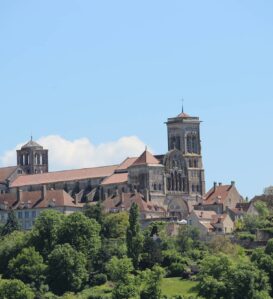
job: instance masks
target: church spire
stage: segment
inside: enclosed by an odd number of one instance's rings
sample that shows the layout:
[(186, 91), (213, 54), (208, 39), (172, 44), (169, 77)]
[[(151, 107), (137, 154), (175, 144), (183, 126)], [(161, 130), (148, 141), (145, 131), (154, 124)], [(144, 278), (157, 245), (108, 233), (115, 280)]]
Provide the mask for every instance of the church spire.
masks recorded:
[(182, 113), (184, 113), (184, 100), (183, 96), (181, 100), (182, 102)]

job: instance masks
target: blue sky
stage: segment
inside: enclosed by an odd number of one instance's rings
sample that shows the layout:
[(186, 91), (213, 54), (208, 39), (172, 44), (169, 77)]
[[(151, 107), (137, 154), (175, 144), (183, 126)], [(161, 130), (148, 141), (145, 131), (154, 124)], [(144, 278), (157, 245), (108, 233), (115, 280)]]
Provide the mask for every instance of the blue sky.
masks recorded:
[(99, 148), (103, 144), (114, 142), (125, 136), (136, 136), (156, 153), (165, 153), (167, 148), (165, 120), (177, 114), (181, 111), (181, 97), (185, 98), (185, 109), (188, 114), (200, 116), (202, 120), (202, 142), (207, 188), (215, 181), (227, 183), (234, 179), (242, 195), (251, 197), (262, 192), (263, 188), (273, 183), (272, 133), (273, 123), (273, 2), (269, 0), (213, 1), (71, 1), (67, 0), (49, 1), (18, 1), (1, 0), (0, 6), (0, 119), (2, 124), (0, 150), (1, 157), (17, 145), (27, 140), (32, 132), (35, 139), (57, 134), (66, 140), (72, 141), (84, 137)]

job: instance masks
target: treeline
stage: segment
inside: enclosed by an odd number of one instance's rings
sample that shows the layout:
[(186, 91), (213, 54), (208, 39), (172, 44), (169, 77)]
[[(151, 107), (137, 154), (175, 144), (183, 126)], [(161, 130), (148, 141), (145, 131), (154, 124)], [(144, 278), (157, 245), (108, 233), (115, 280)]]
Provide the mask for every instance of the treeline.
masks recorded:
[[(265, 249), (258, 249), (251, 252), (247, 252), (237, 245), (232, 244), (228, 238), (222, 237), (217, 237), (206, 243), (199, 241), (198, 231), (188, 226), (181, 226), (178, 235), (174, 237), (167, 235), (165, 222), (155, 222), (149, 225), (146, 229), (142, 230), (139, 222), (139, 213), (137, 205), (133, 204), (129, 214), (125, 212), (108, 214), (103, 214), (100, 204), (85, 207), (83, 213), (79, 212), (66, 216), (54, 210), (45, 210), (36, 220), (33, 229), (28, 232), (20, 231), (16, 218), (11, 211), (7, 224), (2, 229), (2, 236), (0, 240), (0, 299), (35, 299), (78, 298), (101, 299), (111, 298), (116, 299), (153, 299), (170, 298), (185, 299), (182, 293), (172, 297), (162, 295), (160, 284), (163, 277), (178, 277), (197, 281), (196, 296), (190, 298), (227, 299), (264, 299), (271, 298), (273, 281), (273, 241), (269, 241)], [(107, 286), (107, 290), (101, 294), (97, 294), (94, 290), (99, 286)], [(84, 292), (91, 289), (87, 297), (78, 297)]]

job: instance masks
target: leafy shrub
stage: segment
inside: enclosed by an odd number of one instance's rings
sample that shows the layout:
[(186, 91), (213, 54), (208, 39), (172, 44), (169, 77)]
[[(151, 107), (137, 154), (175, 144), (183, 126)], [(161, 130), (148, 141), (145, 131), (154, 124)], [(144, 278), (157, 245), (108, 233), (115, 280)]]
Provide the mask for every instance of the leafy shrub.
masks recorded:
[(254, 235), (256, 234), (247, 233), (248, 232), (244, 233), (239, 233), (238, 236), (240, 240), (244, 240), (255, 241), (256, 236)]
[(188, 267), (184, 263), (178, 262), (173, 262), (168, 268), (168, 276), (171, 277), (181, 277), (188, 271), (189, 271)]
[(97, 284), (97, 286), (105, 284), (107, 281), (107, 276), (105, 274), (101, 273), (94, 275), (91, 279), (90, 283), (92, 286), (96, 286)]

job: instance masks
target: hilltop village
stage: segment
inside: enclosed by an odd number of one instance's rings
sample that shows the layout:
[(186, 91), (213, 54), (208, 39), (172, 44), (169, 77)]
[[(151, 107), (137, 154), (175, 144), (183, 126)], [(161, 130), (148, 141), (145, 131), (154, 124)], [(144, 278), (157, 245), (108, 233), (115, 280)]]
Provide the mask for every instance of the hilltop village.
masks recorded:
[(264, 194), (247, 201), (240, 194), (233, 180), (229, 184), (215, 183), (206, 190), (200, 138), (200, 120), (183, 112), (167, 120), (168, 142), (168, 152), (163, 155), (153, 155), (146, 147), (140, 156), (127, 158), (119, 164), (99, 167), (49, 172), (48, 158), (51, 153), (32, 139), (17, 151), (17, 166), (0, 168), (0, 299), (172, 299), (273, 299), (273, 187), (265, 189)]
[(106, 213), (116, 213), (122, 211), (129, 211), (134, 202), (138, 205), (140, 212), (142, 225), (146, 226), (151, 222), (157, 220), (180, 224), (188, 224), (199, 228), (201, 237), (205, 237), (211, 234), (221, 234), (232, 233), (234, 229), (234, 222), (247, 213), (257, 213), (252, 201), (246, 202), (237, 190), (234, 181), (229, 184), (215, 183), (206, 193), (205, 176), (202, 159), (199, 117), (193, 117), (183, 112), (178, 115), (167, 119), (168, 145), (168, 153), (161, 155), (153, 155), (146, 148), (139, 157), (129, 157), (117, 165), (49, 172), (48, 158), (49, 152), (32, 139), (19, 150), (17, 150), (17, 166), (0, 168), (0, 219), (3, 224), (7, 221), (9, 210), (13, 209), (23, 229), (27, 230), (31, 229), (37, 216), (45, 209), (55, 209), (64, 214), (69, 214), (82, 209), (86, 203), (93, 204), (100, 201)]

